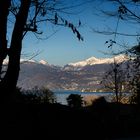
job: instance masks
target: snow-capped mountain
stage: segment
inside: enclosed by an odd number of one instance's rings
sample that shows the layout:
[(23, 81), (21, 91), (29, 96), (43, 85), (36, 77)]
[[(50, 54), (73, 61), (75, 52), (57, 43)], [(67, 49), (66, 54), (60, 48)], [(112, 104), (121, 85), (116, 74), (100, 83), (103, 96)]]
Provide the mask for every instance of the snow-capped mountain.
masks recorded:
[(44, 60), (40, 60), (39, 63), (45, 65), (49, 64), (48, 63), (48, 62)]
[(127, 59), (128, 58), (124, 55), (120, 55), (116, 56), (112, 58), (98, 58), (100, 59), (93, 57), (89, 58), (83, 61), (78, 62), (74, 63), (70, 63), (69, 65), (77, 67), (78, 66), (79, 67), (83, 67), (88, 65), (103, 64), (107, 64), (114, 63), (114, 61), (119, 62), (121, 62)]
[(51, 65), (49, 64), (44, 60), (42, 60), (38, 62), (33, 60), (27, 61), (21, 61), (21, 69), (19, 78), (18, 82), (18, 86), (23, 88), (24, 89), (30, 89), (35, 87), (36, 86), (40, 87), (44, 86), (52, 90), (56, 89), (71, 90), (78, 90), (87, 89), (96, 90), (101, 89), (101, 86), (100, 81), (101, 81), (103, 77), (105, 72), (110, 69), (110, 64), (115, 62), (113, 61), (119, 62), (126, 61), (126, 57), (122, 55), (118, 56), (114, 57), (116, 58), (103, 58), (99, 59), (94, 57), (92, 57), (83, 61), (68, 64), (63, 67)]
[(92, 66), (103, 65), (108, 65), (115, 62), (120, 63), (124, 61), (128, 60), (127, 56), (123, 55), (119, 55), (111, 58), (98, 58), (92, 57), (85, 60), (74, 63), (70, 63), (64, 66), (64, 70), (74, 70), (74, 71), (78, 70), (82, 70), (86, 68), (92, 68)]

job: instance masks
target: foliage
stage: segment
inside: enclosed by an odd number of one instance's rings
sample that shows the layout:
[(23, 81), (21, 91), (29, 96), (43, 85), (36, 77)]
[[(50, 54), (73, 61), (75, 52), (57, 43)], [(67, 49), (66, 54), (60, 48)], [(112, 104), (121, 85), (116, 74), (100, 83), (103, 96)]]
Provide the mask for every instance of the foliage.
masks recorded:
[(102, 96), (94, 100), (93, 101), (91, 105), (91, 108), (95, 110), (101, 111), (105, 111), (106, 108), (108, 103), (107, 102), (105, 98), (105, 97)]
[(68, 105), (71, 107), (78, 108), (80, 108), (83, 104), (83, 97), (81, 95), (77, 94), (70, 94), (67, 98)]
[(17, 88), (17, 90), (15, 91), (17, 91), (15, 95), (16, 95), (16, 102), (23, 103), (30, 103), (41, 104), (50, 103), (54, 103), (56, 102), (56, 98), (53, 92), (46, 88), (40, 88), (40, 89), (37, 87), (34, 88), (30, 90), (23, 91), (19, 88)]

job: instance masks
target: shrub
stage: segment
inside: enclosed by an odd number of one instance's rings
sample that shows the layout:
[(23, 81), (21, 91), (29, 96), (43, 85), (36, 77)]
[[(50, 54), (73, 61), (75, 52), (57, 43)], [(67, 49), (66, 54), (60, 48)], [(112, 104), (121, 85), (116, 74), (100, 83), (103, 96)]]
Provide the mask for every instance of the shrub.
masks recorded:
[(18, 102), (31, 103), (39, 104), (44, 103), (42, 104), (47, 103), (54, 103), (56, 102), (56, 98), (54, 94), (51, 90), (48, 89), (43, 87), (44, 88), (40, 88), (36, 87), (30, 90), (27, 90), (21, 91), (21, 89), (17, 89), (16, 95), (16, 99)]
[(105, 98), (106, 97), (101, 96), (103, 97), (100, 97), (96, 99), (93, 101), (91, 106), (93, 109), (102, 110), (106, 109), (108, 104)]
[(70, 94), (67, 98), (67, 102), (70, 107), (73, 107), (78, 108), (82, 107), (83, 103), (83, 97), (81, 95), (77, 94)]

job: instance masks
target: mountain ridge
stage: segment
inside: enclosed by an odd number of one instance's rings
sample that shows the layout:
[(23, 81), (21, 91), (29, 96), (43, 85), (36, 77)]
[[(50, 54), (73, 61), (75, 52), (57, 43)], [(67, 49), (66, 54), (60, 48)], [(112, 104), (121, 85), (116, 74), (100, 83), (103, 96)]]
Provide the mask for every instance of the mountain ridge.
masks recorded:
[(70, 63), (69, 65), (76, 66), (80, 66), (91, 65), (100, 64), (109, 63), (113, 63), (114, 61), (121, 62), (127, 59), (127, 56), (125, 55), (120, 55), (116, 56), (112, 58), (101, 58), (91, 57), (85, 60), (74, 63)]
[[(18, 82), (18, 86), (22, 88), (23, 89), (31, 89), (35, 87), (35, 86), (42, 87), (46, 87), (52, 90), (79, 90), (88, 89), (94, 91), (98, 91), (102, 89), (100, 82), (102, 79), (106, 71), (110, 69), (110, 64), (114, 62), (114, 59), (115, 58), (110, 58), (103, 60), (98, 59), (94, 57), (90, 57), (92, 58), (87, 59), (84, 61), (85, 65), (76, 66), (78, 65), (76, 64), (80, 62), (73, 63), (73, 66), (71, 63), (64, 66), (63, 67), (52, 65), (43, 60), (42, 63), (35, 61), (22, 61), (21, 69)], [(122, 56), (118, 56), (115, 60), (116, 61), (121, 62), (127, 60), (122, 58), (124, 57)]]

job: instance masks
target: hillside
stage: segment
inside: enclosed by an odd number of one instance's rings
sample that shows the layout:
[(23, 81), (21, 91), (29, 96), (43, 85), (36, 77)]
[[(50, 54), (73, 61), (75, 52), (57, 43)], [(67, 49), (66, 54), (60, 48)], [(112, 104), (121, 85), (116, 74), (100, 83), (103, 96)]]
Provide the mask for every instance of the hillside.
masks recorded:
[[(21, 63), (21, 69), (18, 84), (18, 86), (23, 88), (24, 89), (28, 89), (37, 86), (39, 87), (44, 86), (52, 90), (56, 89), (67, 90), (81, 90), (86, 89), (94, 91), (97, 91), (102, 89), (102, 85), (100, 83), (106, 71), (110, 69), (111, 68), (110, 64), (114, 63), (114, 58), (106, 58), (98, 59), (94, 57), (79, 62), (73, 63), (68, 64), (63, 67), (56, 66), (48, 64), (46, 61), (42, 60), (40, 62), (32, 61), (26, 61), (23, 63)], [(121, 62), (126, 60), (125, 56), (120, 55), (120, 56), (115, 57), (116, 62)]]

